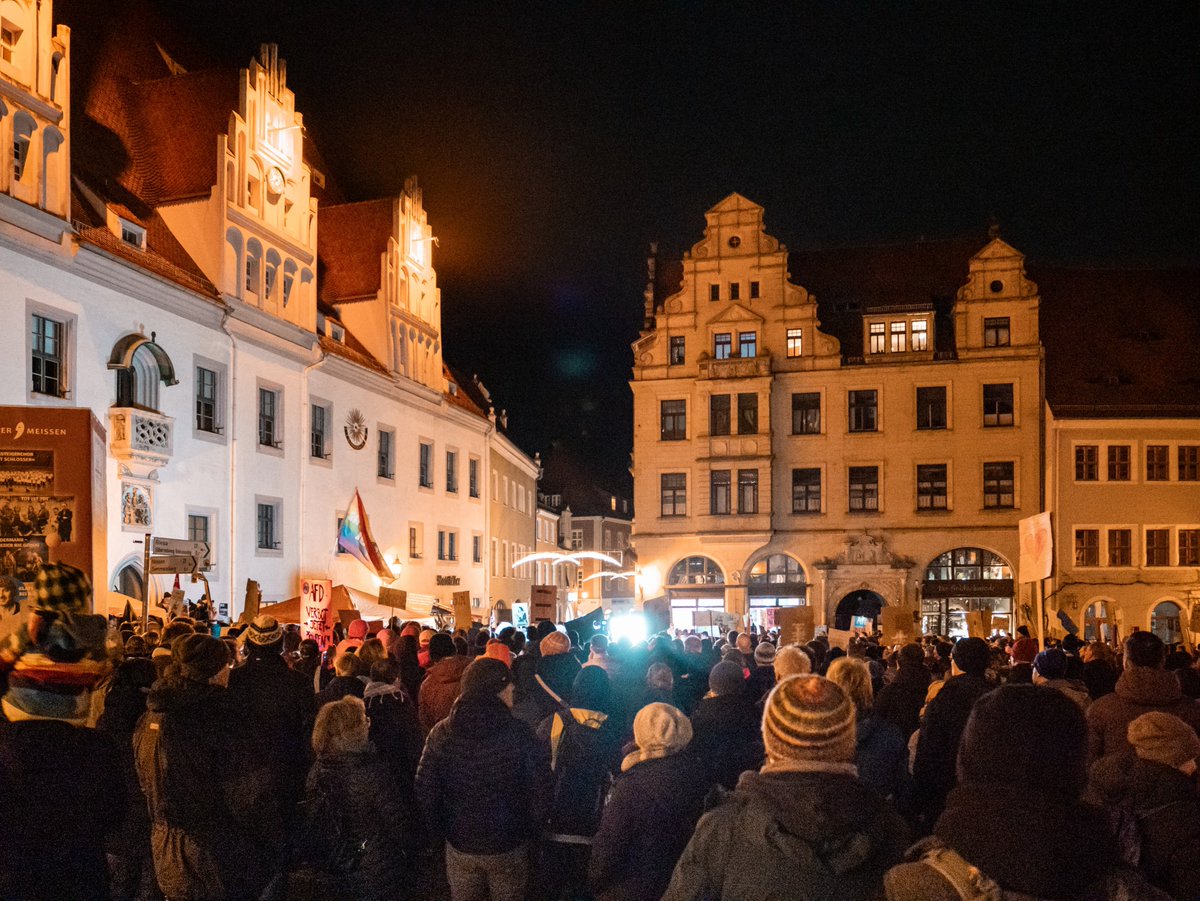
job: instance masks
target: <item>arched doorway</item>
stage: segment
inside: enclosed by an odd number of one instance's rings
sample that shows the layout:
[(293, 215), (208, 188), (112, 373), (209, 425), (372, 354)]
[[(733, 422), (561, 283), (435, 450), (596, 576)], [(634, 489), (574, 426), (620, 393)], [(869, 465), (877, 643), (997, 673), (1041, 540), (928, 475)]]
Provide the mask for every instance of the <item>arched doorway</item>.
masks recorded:
[(1182, 635), (1180, 626), (1181, 608), (1179, 604), (1169, 600), (1165, 600), (1158, 603), (1153, 609), (1151, 615), (1150, 630), (1160, 637), (1165, 644), (1169, 645), (1182, 641)]
[(966, 613), (970, 611), (987, 612), (991, 618), (990, 630), (1003, 630), (1011, 635), (1014, 588), (1011, 566), (1001, 556), (985, 549), (974, 547), (960, 547), (943, 553), (929, 563), (922, 585), (922, 628), (925, 633), (962, 637), (967, 636)]
[(1084, 640), (1089, 642), (1099, 640), (1110, 643), (1113, 634), (1110, 602), (1103, 600), (1097, 600), (1087, 606), (1084, 615)]
[(883, 597), (876, 592), (865, 589), (859, 589), (848, 594), (838, 603), (834, 618), (834, 629), (847, 630), (854, 628), (866, 628), (873, 625), (886, 603)]
[(669, 572), (666, 586), (670, 607), (671, 626), (678, 629), (713, 628), (713, 612), (725, 613), (725, 576), (719, 565), (708, 557), (696, 555), (684, 558), (676, 563)]
[(807, 585), (805, 573), (800, 563), (787, 554), (773, 554), (759, 560), (750, 569), (747, 588), (750, 617), (762, 627), (765, 611), (775, 608), (803, 606), (807, 603)]
[(144, 580), (140, 569), (133, 564), (126, 564), (118, 572), (114, 580), (114, 590), (136, 600), (144, 600)]

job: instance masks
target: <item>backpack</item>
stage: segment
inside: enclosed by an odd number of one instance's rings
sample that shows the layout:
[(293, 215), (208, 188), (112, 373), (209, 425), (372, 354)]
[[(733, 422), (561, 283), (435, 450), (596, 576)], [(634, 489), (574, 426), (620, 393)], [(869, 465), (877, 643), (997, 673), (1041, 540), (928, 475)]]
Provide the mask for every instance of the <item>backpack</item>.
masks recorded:
[(550, 819), (550, 832), (582, 833), (591, 836), (598, 827), (602, 806), (609, 787), (610, 775), (606, 767), (597, 765), (596, 754), (598, 748), (604, 741), (598, 730), (579, 723), (569, 709), (562, 707), (548, 718), (552, 732), (555, 715), (563, 722), (563, 730), (555, 754), (553, 803)]
[(1005, 890), (983, 872), (935, 837), (931, 837), (921, 841), (910, 850), (908, 855), (914, 862), (899, 865), (890, 869), (885, 875), (885, 893), (889, 901), (905, 901), (922, 897), (925, 881), (919, 874), (922, 867), (931, 869), (945, 880), (963, 901), (1038, 901), (1032, 896)]

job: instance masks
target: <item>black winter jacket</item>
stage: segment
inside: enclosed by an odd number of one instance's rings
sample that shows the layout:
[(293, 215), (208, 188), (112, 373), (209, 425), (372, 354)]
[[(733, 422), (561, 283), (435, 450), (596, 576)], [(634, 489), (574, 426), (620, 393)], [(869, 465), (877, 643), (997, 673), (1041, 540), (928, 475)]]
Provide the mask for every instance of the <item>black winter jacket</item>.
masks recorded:
[(751, 696), (745, 691), (734, 695), (703, 697), (692, 717), (693, 739), (690, 747), (702, 764), (708, 784), (718, 784), (730, 791), (735, 787), (742, 773), (747, 770), (756, 770), (762, 765), (765, 756), (759, 724), (759, 714)]
[(920, 711), (924, 704), (931, 677), (924, 665), (901, 662), (893, 681), (884, 685), (875, 700), (874, 711), (881, 718), (895, 725), (906, 743), (920, 725)]
[(401, 791), (411, 797), (415, 775), (423, 748), (424, 739), (417, 719), (416, 706), (401, 687), (373, 681), (367, 685), (363, 696), (367, 715), (370, 720), (370, 740), (382, 760), (391, 773)]
[(927, 707), (922, 725), (913, 767), (913, 803), (917, 814), (928, 829), (940, 814), (947, 794), (955, 786), (958, 750), (965, 727), (975, 701), (991, 690), (992, 686), (982, 677), (960, 675), (949, 679)]

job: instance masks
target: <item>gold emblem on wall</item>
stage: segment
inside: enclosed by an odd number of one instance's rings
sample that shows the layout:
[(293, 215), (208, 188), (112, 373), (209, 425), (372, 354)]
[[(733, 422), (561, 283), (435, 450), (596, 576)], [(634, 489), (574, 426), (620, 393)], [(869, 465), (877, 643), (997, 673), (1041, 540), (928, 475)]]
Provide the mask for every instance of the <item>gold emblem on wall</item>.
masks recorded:
[(348, 413), (344, 429), (346, 440), (353, 449), (358, 450), (363, 448), (367, 442), (368, 430), (366, 420), (360, 410), (354, 408)]

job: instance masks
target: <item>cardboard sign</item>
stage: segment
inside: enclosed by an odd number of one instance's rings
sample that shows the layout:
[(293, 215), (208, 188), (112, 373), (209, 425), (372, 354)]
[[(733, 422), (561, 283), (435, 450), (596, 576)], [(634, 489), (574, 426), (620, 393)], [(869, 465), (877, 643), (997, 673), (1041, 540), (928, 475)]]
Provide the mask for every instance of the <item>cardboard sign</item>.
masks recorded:
[(453, 606), (456, 629), (469, 630), (472, 624), (472, 615), (471, 596), (469, 591), (458, 591), (453, 593)]
[(854, 630), (843, 630), (828, 628), (828, 638), (831, 648), (839, 648), (848, 652), (850, 641), (855, 635)]
[(533, 622), (544, 620), (555, 621), (557, 614), (557, 586), (551, 585), (533, 585), (531, 589), (530, 612)]
[(765, 629), (774, 629), (777, 625), (777, 612), (778, 608), (767, 608), (762, 611), (762, 624)]
[(303, 580), (301, 587), (301, 639), (314, 639), (322, 652), (333, 642), (333, 620), (331, 610), (333, 587), (331, 580)]
[(880, 627), (883, 634), (882, 644), (887, 645), (901, 644), (914, 640), (916, 632), (911, 609), (899, 606), (884, 606), (880, 612)]
[(982, 621), (982, 615), (980, 611), (967, 611), (965, 615), (969, 638), (986, 638)]
[(407, 591), (402, 589), (398, 589), (381, 586), (379, 589), (379, 604), (390, 608), (401, 609), (406, 609), (407, 597)]
[(247, 580), (243, 610), (238, 620), (238, 624), (248, 624), (258, 615), (261, 599), (260, 587), (257, 581), (249, 579)]
[(814, 611), (812, 607), (806, 606), (799, 607), (777, 608), (775, 616), (776, 624), (780, 630), (780, 645), (793, 644), (805, 644), (814, 637)]

